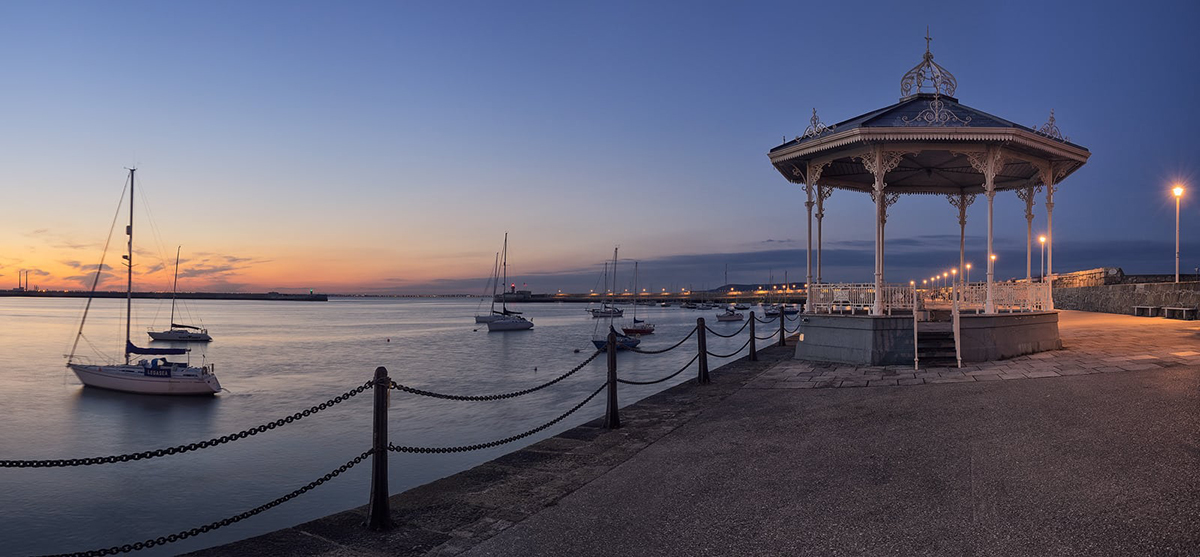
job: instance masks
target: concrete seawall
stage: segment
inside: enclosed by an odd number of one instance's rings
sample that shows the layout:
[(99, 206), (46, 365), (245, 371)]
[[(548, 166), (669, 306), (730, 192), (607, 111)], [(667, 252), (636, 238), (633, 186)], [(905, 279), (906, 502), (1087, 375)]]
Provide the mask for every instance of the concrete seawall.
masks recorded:
[(1200, 308), (1200, 282), (1183, 282), (1179, 283), (1114, 284), (1053, 289), (1055, 308), (1132, 315), (1134, 306), (1183, 307)]
[(699, 386), (694, 378), (621, 409), (621, 429), (604, 430), (602, 417), (471, 469), (390, 497), (390, 509), (396, 528), (384, 534), (366, 530), (367, 506), (361, 507), (246, 540), (187, 554), (197, 556), (353, 555), (374, 554), (396, 556), (437, 554), (454, 555), (474, 546), (556, 502), (609, 471), (736, 391), (768, 368), (793, 355), (794, 338), (787, 347), (759, 348), (759, 362), (750, 362), (746, 356), (711, 371), (712, 384)]

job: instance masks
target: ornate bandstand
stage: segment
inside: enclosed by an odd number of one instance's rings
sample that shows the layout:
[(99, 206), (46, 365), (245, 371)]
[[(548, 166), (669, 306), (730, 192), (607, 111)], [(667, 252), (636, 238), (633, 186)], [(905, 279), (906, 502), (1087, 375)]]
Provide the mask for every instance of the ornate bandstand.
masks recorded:
[[(1090, 152), (1061, 135), (1051, 110), (1048, 123), (1038, 128), (1027, 127), (961, 104), (955, 96), (957, 82), (951, 73), (934, 61), (927, 35), (924, 59), (902, 77), (898, 103), (828, 126), (819, 121), (815, 109), (805, 133), (770, 150), (770, 162), (789, 181), (802, 185), (806, 194), (808, 241), (807, 270), (808, 295), (802, 339), (797, 345), (796, 358), (874, 365), (915, 362), (922, 330), (952, 329), (958, 363), (1003, 358), (1061, 347), (1049, 280), (1034, 280), (1032, 269), (1034, 204), (1037, 193), (1045, 192), (1047, 276), (1053, 277), (1052, 196), (1064, 179), (1087, 162)], [(985, 282), (973, 283), (955, 280), (952, 286), (934, 290), (911, 284), (885, 283), (884, 235), (888, 212), (903, 194), (945, 195), (960, 223), (958, 278), (964, 278), (966, 209), (983, 193), (987, 202), (987, 266)], [(825, 206), (834, 190), (868, 193), (875, 205), (875, 263), (873, 283), (824, 284), (821, 267), (821, 227)], [(994, 275), (993, 202), (999, 192), (1014, 192), (1024, 202), (1027, 234), (1026, 280), (997, 282)], [(817, 226), (815, 264), (813, 245), (814, 207)]]

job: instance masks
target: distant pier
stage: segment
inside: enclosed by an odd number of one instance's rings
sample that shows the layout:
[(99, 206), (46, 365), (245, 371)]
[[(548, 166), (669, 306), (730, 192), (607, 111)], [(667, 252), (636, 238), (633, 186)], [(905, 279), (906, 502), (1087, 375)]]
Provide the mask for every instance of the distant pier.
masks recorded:
[[(323, 302), (328, 300), (328, 296), (324, 294), (291, 294), (275, 292), (259, 293), (223, 293), (201, 292), (179, 292), (174, 295), (177, 299), (215, 300), (251, 300)], [(65, 298), (126, 298), (126, 292), (120, 291), (99, 291), (95, 292), (75, 291), (1, 290), (0, 297), (42, 297)], [(133, 292), (131, 297), (142, 299), (171, 299), (172, 292)]]

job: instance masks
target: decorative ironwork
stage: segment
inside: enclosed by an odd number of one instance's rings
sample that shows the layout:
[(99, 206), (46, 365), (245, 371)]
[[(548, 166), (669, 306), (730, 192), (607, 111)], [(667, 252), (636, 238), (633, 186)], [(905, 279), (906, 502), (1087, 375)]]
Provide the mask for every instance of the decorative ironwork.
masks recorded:
[(1004, 158), (1000, 149), (990, 149), (986, 151), (951, 151), (952, 154), (959, 155), (966, 157), (971, 166), (979, 173), (987, 176), (989, 172), (989, 161), (992, 165), (991, 170), (993, 178), (1001, 173), (1002, 169), (1006, 166), (1007, 162)]
[(835, 130), (836, 126), (827, 126), (820, 121), (817, 115), (817, 111), (813, 107), (813, 114), (810, 120), (810, 124), (802, 135), (796, 139), (803, 139), (813, 137), (817, 137), (825, 133), (831, 133)]
[(806, 182), (814, 185), (818, 183), (825, 167), (831, 163), (826, 161), (825, 163), (817, 164), (810, 163), (808, 166), (808, 174), (806, 177)]
[(1041, 134), (1060, 141), (1069, 141), (1069, 137), (1063, 136), (1060, 130), (1055, 123), (1054, 109), (1051, 109), (1048, 121), (1039, 128), (1036, 129), (1037, 133)]
[(946, 196), (949, 201), (959, 212), (959, 222), (960, 226), (965, 226), (966, 222), (966, 212), (968, 207), (973, 204), (976, 198), (976, 194), (963, 194), (946, 194)]
[(818, 185), (817, 192), (817, 211), (815, 215), (818, 220), (822, 219), (824, 215), (823, 205), (826, 200), (831, 197), (834, 188)]
[(1037, 185), (1016, 190), (1016, 193), (1021, 200), (1024, 201), (1026, 206), (1025, 213), (1027, 220), (1031, 220), (1033, 217), (1032, 209), (1035, 199), (1036, 193), (1040, 192), (1043, 186)]
[(877, 159), (875, 149), (856, 156), (862, 163), (867, 171), (877, 177), (881, 177), (892, 170), (896, 168), (904, 156), (910, 153), (906, 151), (880, 151)]
[(950, 72), (933, 61), (933, 57), (929, 47), (930, 38), (927, 29), (926, 39), (927, 45), (922, 62), (904, 74), (901, 81), (901, 91), (902, 97), (907, 97), (914, 93), (929, 92), (940, 95), (954, 96), (957, 85), (956, 79)]
[(946, 127), (957, 127), (968, 126), (973, 118), (969, 117), (961, 118), (945, 107), (939, 95), (928, 101), (929, 106), (912, 119), (901, 117), (902, 122), (907, 126)]

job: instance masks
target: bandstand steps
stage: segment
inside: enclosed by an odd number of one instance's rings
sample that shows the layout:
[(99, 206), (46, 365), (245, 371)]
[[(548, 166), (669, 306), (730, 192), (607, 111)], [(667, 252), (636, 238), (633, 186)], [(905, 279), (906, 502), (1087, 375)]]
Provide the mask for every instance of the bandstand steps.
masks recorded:
[(957, 365), (956, 347), (953, 332), (945, 323), (938, 323), (923, 323), (919, 325), (917, 337), (917, 356), (922, 367), (948, 367)]

